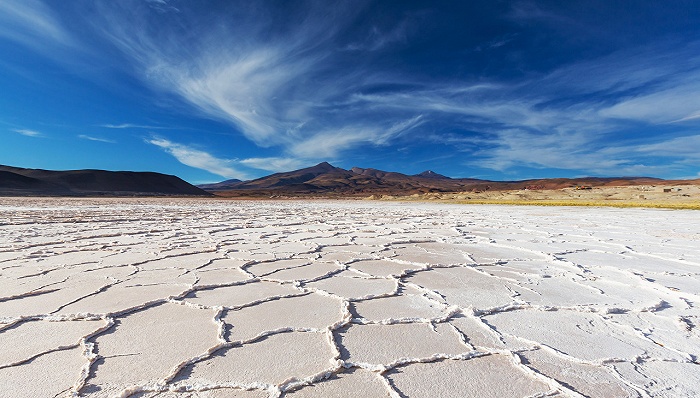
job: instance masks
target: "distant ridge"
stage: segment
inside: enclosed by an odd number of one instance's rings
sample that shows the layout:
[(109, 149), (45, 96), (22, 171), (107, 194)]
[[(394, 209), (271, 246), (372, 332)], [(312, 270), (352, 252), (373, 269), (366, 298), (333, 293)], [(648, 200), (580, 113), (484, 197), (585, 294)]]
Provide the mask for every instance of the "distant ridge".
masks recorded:
[(294, 171), (281, 173), (276, 173), (269, 176), (249, 181), (242, 182), (235, 187), (234, 190), (266, 190), (275, 189), (308, 192), (315, 192), (324, 190), (335, 184), (335, 182), (347, 179), (354, 175), (352, 172), (339, 168), (333, 166), (326, 162), (318, 164), (318, 165)]
[(433, 172), (432, 170), (428, 170), (421, 173), (414, 175), (417, 177), (429, 178), (438, 179), (450, 179), (452, 178)]
[(210, 193), (190, 184), (175, 176), (151, 172), (107, 171), (103, 170), (78, 170), (60, 171), (20, 168), (0, 165), (0, 195), (11, 196), (160, 196), (168, 195), (187, 196), (210, 196)]
[[(326, 162), (314, 166), (289, 172), (277, 173), (253, 180), (229, 184), (225, 181), (217, 184), (209, 184), (199, 186), (223, 196), (332, 196), (394, 195), (398, 196), (436, 192), (473, 192), (528, 189), (532, 190), (553, 189), (582, 186), (616, 186), (650, 184), (665, 184), (671, 181), (645, 177), (630, 177), (608, 178), (591, 177), (570, 179), (566, 178), (538, 179), (515, 181), (494, 181), (466, 178), (451, 178), (429, 170), (415, 175), (411, 175), (368, 168), (353, 167), (349, 170), (336, 167)], [(681, 181), (681, 183), (699, 183), (688, 181)]]
[(230, 179), (228, 180), (222, 181), (218, 183), (204, 184), (197, 185), (199, 188), (210, 191), (233, 189), (244, 181), (237, 179)]

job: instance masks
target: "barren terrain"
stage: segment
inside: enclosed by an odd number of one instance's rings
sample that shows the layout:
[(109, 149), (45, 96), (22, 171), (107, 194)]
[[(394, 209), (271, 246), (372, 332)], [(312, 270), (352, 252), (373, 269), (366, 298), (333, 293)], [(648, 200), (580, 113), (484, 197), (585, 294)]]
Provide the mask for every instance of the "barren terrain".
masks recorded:
[(198, 199), (0, 199), (0, 395), (16, 397), (352, 397), (533, 397), (665, 397), (694, 395), (700, 388), (700, 212), (688, 210), (629, 209), (586, 207), (481, 206), (368, 201), (237, 201)]
[(408, 195), (378, 195), (368, 196), (367, 199), (400, 200), (442, 201), (450, 203), (475, 203), (545, 205), (628, 207), (674, 208), (685, 209), (700, 209), (700, 185), (668, 185), (599, 186), (601, 187), (549, 189), (531, 189), (450, 193), (432, 193)]

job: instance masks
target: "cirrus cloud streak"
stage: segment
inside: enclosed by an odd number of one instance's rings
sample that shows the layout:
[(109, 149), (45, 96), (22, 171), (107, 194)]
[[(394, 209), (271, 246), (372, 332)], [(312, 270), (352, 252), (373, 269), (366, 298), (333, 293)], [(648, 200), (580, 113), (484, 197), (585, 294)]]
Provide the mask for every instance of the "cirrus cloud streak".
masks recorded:
[[(79, 1), (63, 8), (36, 0), (27, 3), (11, 0), (3, 4), (7, 25), (18, 29), (0, 28), (0, 35), (43, 52), (41, 40), (51, 36), (54, 44), (78, 46), (73, 26), (92, 34), (80, 44), (106, 60), (116, 56), (124, 62), (108, 62), (168, 99), (177, 111), (187, 109), (194, 116), (221, 120), (264, 151), (242, 154), (230, 147), (228, 160), (162, 138), (149, 140), (184, 163), (228, 177), (242, 174), (235, 166), (269, 171), (306, 165), (317, 160), (339, 159), (363, 148), (391, 151), (401, 146), (419, 153), (423, 146), (438, 143), (453, 152), (462, 165), (507, 173), (525, 168), (568, 170), (584, 173), (615, 174), (649, 170), (669, 177), (693, 156), (684, 151), (660, 150), (674, 145), (695, 144), (700, 111), (696, 98), (700, 87), (700, 37), (677, 41), (669, 36), (592, 52), (587, 58), (571, 55), (553, 65), (547, 59), (512, 62), (511, 69), (491, 73), (491, 58), (507, 60), (530, 57), (527, 49), (540, 50), (538, 40), (575, 20), (581, 41), (592, 40), (595, 26), (561, 13), (562, 7), (529, 6), (519, 1), (502, 10), (498, 24), (509, 24), (504, 31), (469, 46), (461, 42), (440, 52), (431, 48), (442, 44), (441, 30), (429, 25), (436, 14), (407, 5), (391, 18), (375, 18), (371, 11), (380, 7), (371, 2), (343, 2), (332, 5), (309, 1), (291, 3), (229, 2), (206, 7), (179, 0), (121, 1), (94, 1), (88, 9)], [(139, 124), (103, 125), (109, 128), (150, 128)], [(488, 61), (480, 68), (469, 68), (471, 57)], [(429, 27), (434, 36), (422, 37), (422, 27)], [(596, 38), (599, 47), (612, 40)], [(523, 24), (536, 25), (527, 32)]]

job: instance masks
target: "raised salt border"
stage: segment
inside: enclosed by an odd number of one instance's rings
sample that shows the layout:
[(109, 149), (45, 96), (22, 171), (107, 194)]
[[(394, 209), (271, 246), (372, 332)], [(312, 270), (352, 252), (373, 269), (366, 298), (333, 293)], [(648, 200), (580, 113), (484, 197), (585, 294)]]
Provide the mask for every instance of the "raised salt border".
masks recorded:
[(22, 199), (0, 199), (0, 396), (15, 397), (468, 397), (669, 397), (697, 395), (700, 384), (700, 212), (640, 209), (474, 206), (348, 201), (247, 202), (179, 199)]

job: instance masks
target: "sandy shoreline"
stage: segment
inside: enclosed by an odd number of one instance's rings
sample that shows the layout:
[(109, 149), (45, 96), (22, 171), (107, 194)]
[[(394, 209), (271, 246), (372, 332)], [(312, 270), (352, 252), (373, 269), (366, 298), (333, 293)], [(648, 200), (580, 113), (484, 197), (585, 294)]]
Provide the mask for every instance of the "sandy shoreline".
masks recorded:
[(594, 187), (587, 189), (568, 188), (553, 190), (521, 190), (452, 193), (430, 193), (419, 195), (406, 196), (378, 195), (368, 197), (368, 199), (377, 200), (422, 201), (468, 204), (497, 204), (520, 205), (555, 206), (587, 206), (610, 207), (632, 207), (686, 209), (700, 210), (700, 185), (671, 185), (667, 186), (639, 185), (637, 186), (602, 187)]
[(243, 201), (188, 199), (0, 198), (0, 347), (0, 393), (17, 397), (281, 397), (330, 396), (384, 397), (487, 396), (689, 396), (699, 389), (700, 326), (700, 213), (684, 210), (503, 206), (458, 206), (390, 201)]

